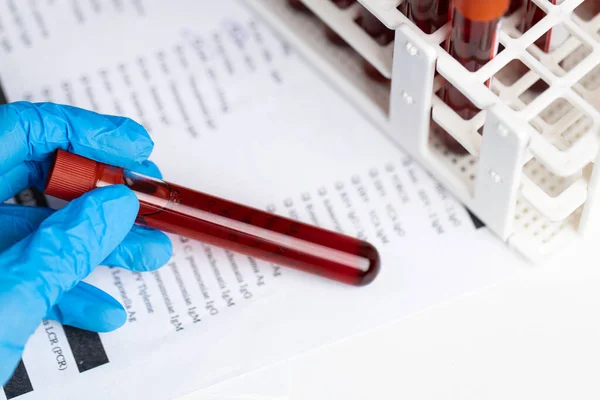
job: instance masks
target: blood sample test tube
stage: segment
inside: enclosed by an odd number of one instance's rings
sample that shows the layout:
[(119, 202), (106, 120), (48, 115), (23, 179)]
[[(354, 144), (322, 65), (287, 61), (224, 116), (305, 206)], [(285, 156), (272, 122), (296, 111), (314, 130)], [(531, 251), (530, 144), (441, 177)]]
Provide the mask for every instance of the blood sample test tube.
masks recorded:
[[(546, 16), (545, 12), (540, 8), (531, 0), (526, 0), (526, 8), (525, 15), (522, 22), (521, 29), (522, 32), (526, 32), (528, 30), (536, 24)], [(536, 46), (545, 52), (549, 52), (550, 47), (551, 35), (552, 31), (550, 30), (545, 33), (539, 38), (535, 42)], [(549, 0), (552, 4), (556, 4), (556, 0)]]
[(424, 33), (429, 34), (433, 33), (449, 21), (450, 5), (450, 0), (408, 0), (407, 15)]
[(330, 0), (337, 6), (342, 9), (346, 9), (347, 8), (356, 2), (356, 0)]
[[(368, 10), (362, 6), (357, 22), (362, 28), (381, 45), (384, 46), (388, 44), (394, 40), (395, 32), (389, 29), (376, 17)], [(379, 70), (365, 59), (363, 62), (363, 69), (366, 75), (372, 79), (379, 82), (389, 82), (389, 79), (379, 72)]]
[(522, 7), (523, 5), (524, 0), (511, 0), (510, 3), (509, 7), (506, 13), (507, 17), (509, 15), (511, 15)]
[(144, 176), (128, 170), (94, 161), (62, 150), (58, 150), (49, 174), (45, 190), (46, 194), (67, 201), (72, 200), (95, 188), (109, 185), (122, 184), (130, 188), (138, 197), (140, 205), (136, 223), (163, 231), (183, 236), (284, 266), (290, 267), (351, 285), (361, 286), (371, 283), (379, 273), (380, 263), (378, 252), (371, 244), (357, 239), (212, 196), (160, 180)]
[(339, 46), (346, 46), (347, 42), (338, 34), (332, 28), (327, 25), (325, 25), (325, 34), (328, 40), (333, 44)]
[(301, 0), (288, 0), (288, 4), (294, 9), (298, 11), (309, 13), (311, 12)]
[(376, 17), (368, 10), (362, 6), (359, 17), (358, 22), (361, 27), (372, 37), (381, 45), (386, 45), (393, 41), (394, 37), (394, 31), (388, 28)]
[[(447, 42), (447, 51), (467, 69), (473, 72), (478, 70), (496, 55), (498, 47), (497, 33), (499, 29), (501, 19), (505, 14), (509, 6), (509, 0), (492, 0), (484, 2), (480, 0), (454, 0), (452, 15), (452, 28), (449, 40)], [(446, 84), (443, 95), (444, 101), (464, 119), (468, 120), (474, 117), (480, 110), (476, 107), (456, 88), (450, 84)], [(444, 132), (442, 139), (449, 150), (458, 153), (466, 153), (465, 149), (448, 134)], [(489, 88), (490, 81), (486, 82)]]
[[(331, 28), (327, 24), (325, 27), (325, 33), (330, 42), (334, 44), (339, 46), (343, 46), (347, 45), (346, 41)], [(335, 5), (341, 9), (345, 9), (349, 7), (354, 4), (356, 0), (331, 0)]]

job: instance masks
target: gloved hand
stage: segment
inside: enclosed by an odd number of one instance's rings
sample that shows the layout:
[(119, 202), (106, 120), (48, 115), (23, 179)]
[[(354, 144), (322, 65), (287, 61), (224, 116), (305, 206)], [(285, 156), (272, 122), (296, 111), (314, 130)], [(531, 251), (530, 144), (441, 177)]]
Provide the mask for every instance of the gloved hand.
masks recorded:
[[(94, 190), (55, 212), (49, 209), (0, 204), (0, 383), (5, 384), (19, 361), (26, 342), (44, 318), (88, 330), (110, 331), (124, 324), (127, 314), (118, 301), (102, 291), (81, 281), (99, 264), (126, 268), (135, 271), (154, 270), (167, 262), (172, 252), (170, 240), (164, 233), (133, 225), (139, 205), (132, 191), (120, 185)], [(146, 160), (153, 148), (153, 142), (142, 127), (129, 119), (102, 115), (71, 107), (52, 104), (14, 103), (0, 106), (0, 203), (5, 201), (27, 187), (44, 185), (52, 154), (58, 147), (96, 160), (157, 176), (157, 168)]]

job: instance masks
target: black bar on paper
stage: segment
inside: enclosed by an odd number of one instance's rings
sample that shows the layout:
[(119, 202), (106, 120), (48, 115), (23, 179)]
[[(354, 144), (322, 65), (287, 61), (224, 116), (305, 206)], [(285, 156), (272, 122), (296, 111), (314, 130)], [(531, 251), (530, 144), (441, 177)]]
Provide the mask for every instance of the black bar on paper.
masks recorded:
[(467, 211), (476, 229), (479, 229), (485, 227), (485, 224), (476, 216), (468, 209), (467, 210)]
[(0, 83), (0, 105), (8, 103), (7, 98), (3, 89), (1, 82)]
[(84, 330), (68, 326), (63, 326), (65, 334), (80, 373), (93, 369), (108, 363), (109, 361), (103, 345), (101, 341), (98, 333)]
[(18, 365), (11, 378), (4, 387), (4, 392), (8, 400), (13, 399), (33, 391), (32, 385), (23, 361), (21, 360)]

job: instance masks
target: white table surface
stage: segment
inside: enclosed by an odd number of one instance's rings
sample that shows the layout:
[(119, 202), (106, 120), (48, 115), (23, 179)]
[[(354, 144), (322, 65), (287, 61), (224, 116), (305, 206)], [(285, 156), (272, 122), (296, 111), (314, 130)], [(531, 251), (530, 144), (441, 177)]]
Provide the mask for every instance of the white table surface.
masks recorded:
[(600, 399), (600, 264), (594, 255), (594, 244), (591, 240), (584, 248), (572, 248), (548, 265), (520, 271), (514, 279), (435, 307), (373, 331), (302, 356), (292, 362), (290, 370), (290, 399), (345, 399), (442, 399), (446, 400), (519, 399)]

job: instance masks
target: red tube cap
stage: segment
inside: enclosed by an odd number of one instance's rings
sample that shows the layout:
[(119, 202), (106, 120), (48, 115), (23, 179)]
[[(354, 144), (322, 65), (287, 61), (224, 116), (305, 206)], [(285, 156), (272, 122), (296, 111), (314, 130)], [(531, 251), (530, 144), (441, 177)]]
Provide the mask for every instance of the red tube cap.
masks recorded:
[(45, 189), (46, 194), (66, 201), (70, 201), (77, 198), (95, 188), (97, 179), (97, 171), (98, 163), (94, 161), (63, 150), (58, 150), (50, 170)]

